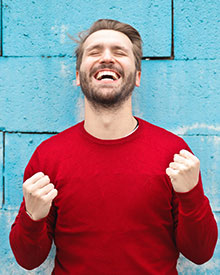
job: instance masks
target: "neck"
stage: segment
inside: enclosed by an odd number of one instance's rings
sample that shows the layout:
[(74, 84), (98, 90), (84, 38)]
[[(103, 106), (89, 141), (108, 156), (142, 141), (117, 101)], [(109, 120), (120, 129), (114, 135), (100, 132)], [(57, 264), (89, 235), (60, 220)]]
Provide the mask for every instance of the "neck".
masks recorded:
[(136, 119), (132, 116), (132, 110), (131, 97), (125, 102), (123, 104), (120, 108), (112, 110), (104, 109), (96, 109), (90, 104), (85, 97), (85, 120), (84, 127), (86, 131), (95, 137), (102, 139), (116, 139), (121, 138), (129, 134), (135, 127), (137, 123)]

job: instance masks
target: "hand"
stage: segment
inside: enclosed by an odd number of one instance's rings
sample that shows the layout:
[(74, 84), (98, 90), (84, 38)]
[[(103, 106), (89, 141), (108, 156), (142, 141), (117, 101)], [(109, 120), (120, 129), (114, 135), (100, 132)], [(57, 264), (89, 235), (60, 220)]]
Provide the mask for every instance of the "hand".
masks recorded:
[(174, 189), (177, 192), (183, 192), (181, 193), (187, 192), (191, 190), (197, 185), (199, 177), (200, 166), (200, 162), (198, 158), (193, 155), (193, 154), (186, 150), (181, 150), (179, 153), (174, 155), (174, 161), (169, 164), (169, 166), (166, 170), (166, 174), (169, 176)]
[(43, 174), (42, 172), (38, 172), (24, 182), (23, 187), (23, 195), (24, 195), (26, 211), (33, 220), (39, 220), (47, 216), (50, 210), (52, 203), (53, 199), (57, 196), (57, 191), (52, 183), (50, 183), (50, 180), (48, 176)]

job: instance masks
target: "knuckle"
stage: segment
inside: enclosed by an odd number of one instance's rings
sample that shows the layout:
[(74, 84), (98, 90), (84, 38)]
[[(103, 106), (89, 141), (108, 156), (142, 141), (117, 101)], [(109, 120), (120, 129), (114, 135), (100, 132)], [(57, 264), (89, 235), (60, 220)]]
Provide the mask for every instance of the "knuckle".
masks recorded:
[(41, 190), (37, 190), (33, 195), (36, 199), (41, 200), (42, 198), (42, 194)]
[(41, 199), (44, 204), (47, 204), (48, 200), (47, 197), (43, 196), (45, 197), (41, 197), (43, 198)]
[(31, 184), (31, 179), (30, 178), (26, 180), (23, 184), (23, 186), (27, 186)]
[(49, 183), (50, 181), (49, 176), (45, 175), (47, 176), (44, 176), (44, 180)]
[(187, 172), (191, 169), (190, 167), (186, 166), (185, 165), (182, 169), (182, 172), (186, 173)]
[(42, 172), (38, 172), (34, 175), (37, 175), (43, 177), (44, 175), (44, 173)]
[(50, 183), (47, 185), (51, 188), (49, 189), (54, 189), (54, 184)]
[(176, 170), (174, 174), (175, 177), (179, 176), (178, 175), (182, 174), (183, 171), (181, 170)]
[(28, 192), (26, 193), (31, 193), (32, 191), (32, 190), (31, 186), (25, 186), (24, 189), (24, 191)]
[(52, 199), (53, 199), (57, 196), (58, 192), (57, 189), (53, 189), (52, 194)]
[(178, 158), (178, 155), (176, 153), (173, 158), (175, 162)]
[(198, 163), (197, 162), (193, 162), (191, 166), (193, 168), (197, 168), (198, 167)]
[(23, 187), (22, 185), (23, 191), (27, 191), (27, 184), (23, 183)]

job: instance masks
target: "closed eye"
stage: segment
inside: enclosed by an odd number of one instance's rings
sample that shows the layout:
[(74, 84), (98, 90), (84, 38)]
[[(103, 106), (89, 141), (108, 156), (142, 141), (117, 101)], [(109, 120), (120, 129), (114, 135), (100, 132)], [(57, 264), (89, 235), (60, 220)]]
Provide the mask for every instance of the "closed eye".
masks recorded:
[(95, 56), (100, 54), (100, 51), (96, 50), (95, 50), (88, 52), (88, 55), (91, 56)]
[(119, 50), (118, 50), (114, 52), (115, 55), (120, 56), (125, 56), (128, 54), (123, 51)]

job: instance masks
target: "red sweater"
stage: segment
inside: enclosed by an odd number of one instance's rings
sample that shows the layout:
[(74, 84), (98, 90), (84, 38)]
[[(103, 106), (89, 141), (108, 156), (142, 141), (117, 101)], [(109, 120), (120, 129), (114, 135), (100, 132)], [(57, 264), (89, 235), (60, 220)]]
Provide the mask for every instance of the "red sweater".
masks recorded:
[(175, 193), (165, 170), (173, 158), (174, 153), (178, 153), (182, 149), (190, 149), (182, 139), (167, 131), (142, 120), (138, 118), (140, 127), (131, 135), (117, 140), (101, 140), (92, 136), (85, 131), (82, 122), (45, 141), (37, 148), (25, 170), (24, 181), (37, 172), (41, 171), (48, 175), (58, 191), (58, 195), (54, 200), (50, 213), (47, 217), (39, 221), (34, 221), (26, 214), (23, 202), (11, 230), (10, 237), (11, 246), (18, 263), (26, 269), (33, 269), (40, 265), (46, 258), (50, 250), (53, 239), (57, 248), (53, 274), (116, 275), (177, 274), (176, 267), (177, 260), (180, 252), (192, 261), (198, 264), (204, 263), (212, 256), (217, 239), (217, 227), (208, 200), (204, 195), (201, 180), (194, 189), (186, 193)]

